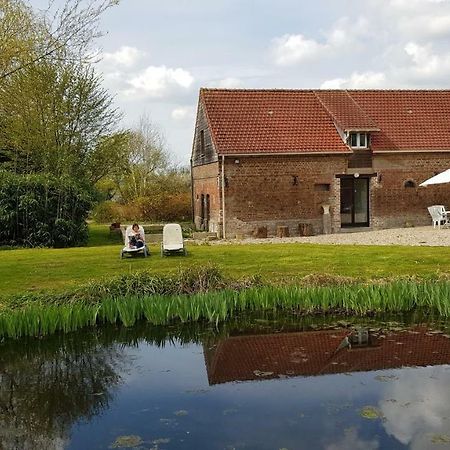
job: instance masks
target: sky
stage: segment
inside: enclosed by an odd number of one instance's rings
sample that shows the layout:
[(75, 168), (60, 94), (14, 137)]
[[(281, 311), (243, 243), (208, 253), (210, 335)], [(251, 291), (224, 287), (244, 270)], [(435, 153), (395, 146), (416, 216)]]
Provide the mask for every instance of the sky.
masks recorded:
[[(120, 0), (119, 5), (106, 12), (101, 18), (100, 27), (106, 34), (96, 42), (103, 57), (96, 67), (105, 84), (114, 97), (116, 105), (123, 111), (123, 127), (134, 127), (142, 116), (148, 117), (163, 133), (175, 163), (188, 164), (191, 150), (199, 87), (246, 88), (450, 88), (450, 0), (174, 0)], [(42, 0), (30, 0), (31, 5), (36, 4)]]

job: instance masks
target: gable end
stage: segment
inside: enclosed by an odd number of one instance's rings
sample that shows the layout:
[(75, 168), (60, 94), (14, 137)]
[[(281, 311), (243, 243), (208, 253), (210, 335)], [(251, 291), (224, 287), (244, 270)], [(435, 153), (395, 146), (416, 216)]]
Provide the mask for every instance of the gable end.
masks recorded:
[(191, 159), (193, 167), (207, 164), (218, 161), (218, 157), (212, 138), (210, 129), (205, 111), (205, 108), (200, 98), (199, 102), (196, 121)]

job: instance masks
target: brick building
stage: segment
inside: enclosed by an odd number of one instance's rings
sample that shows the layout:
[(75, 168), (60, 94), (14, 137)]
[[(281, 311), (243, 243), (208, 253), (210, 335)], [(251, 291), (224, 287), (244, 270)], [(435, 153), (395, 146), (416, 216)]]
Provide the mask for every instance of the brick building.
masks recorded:
[(266, 227), (270, 235), (275, 233), (278, 226), (288, 226), (291, 235), (299, 235), (299, 224), (312, 230), (316, 234), (334, 232), (353, 227), (382, 228), (430, 224), (426, 206), (437, 204), (450, 205), (450, 184), (419, 188), (422, 181), (450, 167), (450, 90), (247, 90), (201, 89), (199, 99), (191, 162), (194, 216), (196, 226), (229, 238), (239, 235), (254, 235), (257, 228)]
[[(208, 342), (203, 348), (208, 379), (210, 385), (236, 381), (256, 380), (276, 378), (284, 376), (311, 376), (355, 372), (365, 372), (406, 367), (420, 367), (450, 364), (450, 339), (444, 335), (432, 333), (426, 326), (418, 326), (411, 329), (398, 332), (376, 333), (372, 334), (367, 330), (362, 329), (352, 332), (348, 329), (311, 331), (253, 335), (237, 335), (219, 339), (215, 344)], [(348, 339), (349, 345), (342, 345), (344, 339)]]

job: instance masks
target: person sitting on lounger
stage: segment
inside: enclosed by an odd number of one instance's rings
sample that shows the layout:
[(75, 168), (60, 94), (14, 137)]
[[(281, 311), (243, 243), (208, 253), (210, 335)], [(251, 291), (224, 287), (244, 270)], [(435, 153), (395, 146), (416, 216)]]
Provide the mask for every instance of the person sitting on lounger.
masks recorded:
[(129, 237), (129, 244), (130, 248), (142, 248), (145, 244), (145, 240), (144, 236), (142, 236), (139, 229), (139, 226), (136, 222), (132, 227), (132, 233)]

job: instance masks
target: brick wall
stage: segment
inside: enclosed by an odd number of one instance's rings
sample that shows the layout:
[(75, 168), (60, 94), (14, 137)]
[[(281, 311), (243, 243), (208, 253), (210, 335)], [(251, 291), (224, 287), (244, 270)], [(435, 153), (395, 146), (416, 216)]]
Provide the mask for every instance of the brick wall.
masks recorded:
[[(423, 153), (390, 155), (384, 154), (374, 155), (373, 162), (373, 169), (379, 176), (371, 181), (371, 223), (374, 228), (380, 228), (401, 227), (407, 225), (430, 225), (431, 221), (426, 207), (435, 204), (442, 204), (450, 207), (450, 184), (437, 185), (424, 188), (418, 187), (421, 182), (437, 173), (450, 168), (450, 153), (435, 153), (431, 154)], [(406, 181), (412, 181), (417, 187), (405, 187)]]
[[(193, 184), (193, 197), (194, 219), (195, 225), (198, 230), (203, 229), (206, 231), (221, 232), (221, 201), (219, 187), (219, 162), (214, 162), (206, 165), (196, 166), (192, 168)], [(210, 209), (210, 217), (209, 222), (205, 227), (205, 222), (201, 219), (202, 209), (201, 203), (203, 194), (204, 198), (209, 194)]]
[[(303, 155), (288, 156), (284, 154), (274, 156), (230, 157), (225, 158), (225, 174), (228, 186), (225, 188), (226, 236), (232, 238), (237, 234), (251, 235), (258, 226), (267, 226), (270, 234), (275, 234), (277, 225), (289, 226), (291, 235), (298, 235), (298, 223), (311, 223), (315, 233), (321, 233), (323, 229), (323, 217), (321, 204), (331, 204), (331, 222), (335, 228), (339, 217), (339, 180), (335, 178), (335, 174), (344, 173), (347, 166), (346, 157), (341, 155)], [(330, 190), (321, 190), (327, 185)]]
[[(224, 160), (226, 181), (225, 193), (226, 237), (233, 238), (237, 235), (252, 235), (259, 226), (267, 226), (269, 235), (275, 235), (278, 225), (288, 226), (292, 236), (298, 235), (298, 223), (310, 223), (316, 235), (325, 232), (322, 204), (330, 205), (330, 216), (331, 232), (340, 232), (340, 180), (335, 175), (347, 173), (347, 157), (342, 155), (279, 155), (274, 156), (228, 157)], [(419, 188), (419, 184), (426, 179), (450, 167), (450, 153), (399, 154), (379, 154), (373, 156), (373, 170), (378, 176), (370, 178), (370, 227), (374, 229), (381, 228), (427, 225), (431, 223), (426, 207), (435, 204), (443, 204), (450, 208), (450, 184)], [(201, 195), (210, 195), (210, 219), (206, 230), (222, 233), (222, 218), (220, 184), (220, 161), (193, 167), (194, 188), (193, 197), (195, 222), (198, 229), (202, 229), (201, 210)], [(413, 182), (416, 187), (405, 187), (405, 182)]]

